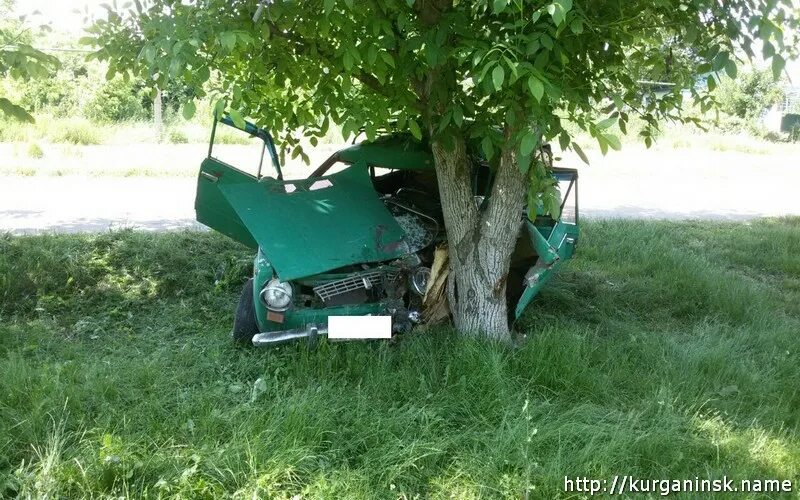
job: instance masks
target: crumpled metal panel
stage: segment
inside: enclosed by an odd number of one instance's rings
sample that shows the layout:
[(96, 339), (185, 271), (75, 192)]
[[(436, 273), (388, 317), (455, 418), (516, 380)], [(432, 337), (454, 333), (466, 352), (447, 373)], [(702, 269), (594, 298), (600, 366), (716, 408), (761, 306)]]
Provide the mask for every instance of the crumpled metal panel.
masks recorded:
[(351, 264), (370, 263), (393, 259), (410, 252), (403, 231), (373, 189), (367, 170), (364, 166), (355, 166), (326, 177), (286, 181), (265, 178), (257, 183), (220, 183), (219, 189), (259, 245), (280, 279), (287, 281), (317, 274)]

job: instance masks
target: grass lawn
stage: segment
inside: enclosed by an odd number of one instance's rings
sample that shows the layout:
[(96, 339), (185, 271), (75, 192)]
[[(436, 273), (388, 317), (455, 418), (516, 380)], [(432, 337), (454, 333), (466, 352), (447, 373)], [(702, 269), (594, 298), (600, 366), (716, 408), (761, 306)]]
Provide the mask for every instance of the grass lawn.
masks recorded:
[(534, 303), (518, 327), (529, 336), (524, 347), (515, 349), (464, 339), (447, 330), (409, 335), (394, 343), (323, 344), (311, 352), (302, 344), (260, 350), (235, 348), (227, 337), (239, 289), (251, 266), (251, 252), (215, 234), (186, 232), (154, 235), (127, 231), (96, 235), (0, 237), (0, 496), (44, 497), (321, 498), (526, 498), (578, 497), (562, 493), (564, 475), (606, 478), (619, 473), (645, 478), (773, 478), (800, 480), (800, 218), (734, 223), (586, 222), (578, 254)]

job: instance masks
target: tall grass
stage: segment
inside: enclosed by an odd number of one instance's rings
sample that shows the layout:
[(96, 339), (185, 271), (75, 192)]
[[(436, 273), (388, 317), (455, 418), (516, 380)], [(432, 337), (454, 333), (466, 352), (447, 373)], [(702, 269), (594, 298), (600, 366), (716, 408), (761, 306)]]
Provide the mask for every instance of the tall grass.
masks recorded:
[(731, 224), (627, 222), (587, 222), (577, 256), (546, 289), (517, 326), (528, 338), (519, 349), (463, 339), (448, 329), (413, 333), (390, 343), (323, 343), (311, 351), (302, 343), (261, 350), (235, 348), (227, 338), (239, 287), (250, 269), (250, 251), (214, 234), (185, 232), (153, 235), (126, 231), (95, 235), (54, 235), (0, 238), (0, 481), (0, 496), (217, 498), (221, 497), (302, 498), (531, 498), (573, 497), (562, 492), (563, 477), (625, 474), (653, 478), (797, 478), (800, 471), (800, 354), (797, 349), (800, 311), (800, 218)]

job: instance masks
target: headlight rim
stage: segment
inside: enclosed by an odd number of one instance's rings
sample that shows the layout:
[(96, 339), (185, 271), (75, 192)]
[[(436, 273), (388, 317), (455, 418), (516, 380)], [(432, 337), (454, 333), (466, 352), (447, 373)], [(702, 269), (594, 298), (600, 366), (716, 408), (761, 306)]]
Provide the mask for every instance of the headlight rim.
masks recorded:
[[(284, 282), (275, 277), (273, 277), (264, 285), (259, 295), (261, 301), (267, 309), (277, 312), (283, 312), (289, 309), (292, 305), (293, 289), (291, 282)], [(279, 291), (288, 297), (288, 299), (285, 306), (271, 304), (267, 297), (267, 291)]]

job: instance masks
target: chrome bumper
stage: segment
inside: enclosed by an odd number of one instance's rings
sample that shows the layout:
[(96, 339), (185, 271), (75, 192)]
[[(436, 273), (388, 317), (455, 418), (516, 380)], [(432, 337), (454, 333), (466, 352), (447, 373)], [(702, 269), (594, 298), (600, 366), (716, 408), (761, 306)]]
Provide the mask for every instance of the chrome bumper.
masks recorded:
[(252, 339), (253, 346), (268, 346), (293, 341), (302, 338), (307, 338), (309, 342), (313, 344), (320, 335), (327, 335), (328, 331), (327, 326), (310, 324), (305, 327), (301, 328), (279, 331), (264, 332), (256, 334)]

